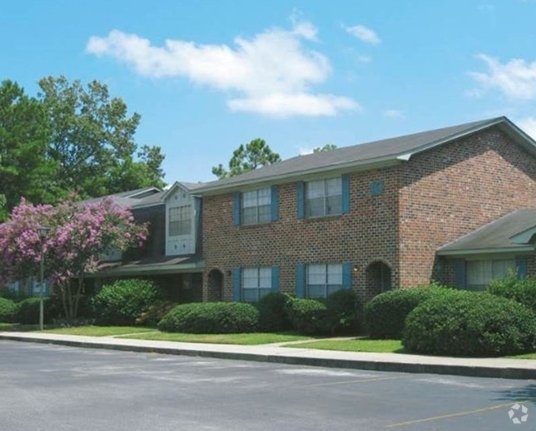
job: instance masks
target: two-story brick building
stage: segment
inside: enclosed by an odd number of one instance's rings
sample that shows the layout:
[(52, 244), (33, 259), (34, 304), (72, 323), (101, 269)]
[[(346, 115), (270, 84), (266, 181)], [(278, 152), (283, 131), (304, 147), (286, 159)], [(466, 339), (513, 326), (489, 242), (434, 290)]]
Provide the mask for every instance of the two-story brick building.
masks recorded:
[(118, 203), (131, 208), (137, 221), (149, 222), (150, 234), (145, 249), (123, 255), (112, 252), (101, 262), (101, 271), (92, 275), (98, 284), (117, 277), (148, 277), (165, 286), (176, 301), (255, 300), (270, 291), (284, 291), (307, 297), (323, 297), (339, 288), (353, 288), (364, 300), (393, 287), (408, 287), (436, 281), (461, 288), (482, 289), (494, 278), (501, 277), (513, 269), (521, 276), (536, 274), (534, 241), (536, 237), (536, 143), (505, 117), (491, 119), (297, 157), (231, 178), (202, 184), (176, 183), (167, 191), (148, 189), (114, 195)]
[[(196, 190), (203, 198), (202, 222), (203, 226), (204, 300), (253, 300), (271, 290), (293, 292), (301, 296), (322, 297), (339, 288), (353, 288), (365, 299), (392, 287), (406, 287), (429, 283), (431, 279), (460, 287), (483, 288), (491, 278), (505, 275), (508, 269), (517, 269), (522, 276), (534, 265), (534, 249), (531, 236), (517, 239), (526, 243), (509, 246), (510, 236), (535, 228), (536, 222), (528, 213), (516, 210), (536, 207), (536, 143), (505, 117), (493, 119), (297, 157), (235, 177), (202, 185)], [(516, 220), (517, 232), (504, 231), (505, 222), (486, 227), (503, 237), (495, 244), (482, 242), (471, 249), (455, 240), (480, 228), (513, 212), (506, 220)]]

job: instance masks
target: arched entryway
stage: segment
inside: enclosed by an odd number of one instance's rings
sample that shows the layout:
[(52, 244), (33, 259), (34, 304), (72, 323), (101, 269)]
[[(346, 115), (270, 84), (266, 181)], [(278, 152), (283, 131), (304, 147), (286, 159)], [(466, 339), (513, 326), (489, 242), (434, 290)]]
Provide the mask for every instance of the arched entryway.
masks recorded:
[(367, 266), (366, 272), (367, 286), (370, 292), (374, 293), (374, 295), (379, 294), (386, 291), (391, 289), (391, 269), (385, 262), (381, 261), (376, 261)]
[(223, 272), (216, 268), (211, 270), (208, 274), (208, 296), (207, 300), (210, 302), (221, 301), (223, 296), (223, 286), (224, 276)]

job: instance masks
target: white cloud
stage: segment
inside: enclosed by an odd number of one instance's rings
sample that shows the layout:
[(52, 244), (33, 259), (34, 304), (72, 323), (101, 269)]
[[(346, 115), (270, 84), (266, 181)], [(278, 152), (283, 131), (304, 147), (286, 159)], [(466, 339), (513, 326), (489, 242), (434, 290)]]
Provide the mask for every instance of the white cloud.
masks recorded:
[(170, 77), (184, 77), (195, 83), (209, 86), (228, 93), (228, 106), (235, 111), (247, 111), (267, 115), (282, 117), (297, 115), (313, 116), (334, 115), (343, 110), (360, 110), (359, 105), (348, 97), (316, 93), (311, 90), (312, 86), (326, 81), (331, 72), (331, 66), (328, 57), (304, 46), (303, 41), (316, 41), (317, 30), (311, 23), (294, 20), (292, 30), (276, 28), (269, 29), (249, 39), (236, 36), (234, 46), (202, 44), (179, 40), (167, 40), (162, 47), (152, 45), (150, 41), (134, 34), (127, 34), (114, 29), (105, 37), (91, 36), (86, 47), (87, 52), (99, 56), (110, 56), (133, 67), (141, 75), (159, 78)]
[[(508, 62), (503, 64), (496, 58), (484, 54), (480, 54), (476, 57), (483, 61), (488, 68), (488, 72), (470, 72), (470, 75), (481, 84), (483, 90), (494, 89), (498, 90), (511, 99), (522, 100), (531, 100), (536, 98), (536, 61), (529, 63), (522, 59), (513, 59)], [(472, 90), (471, 94), (476, 95), (483, 94), (478, 90)]]
[(350, 27), (342, 25), (346, 31), (362, 41), (375, 45), (380, 44), (381, 40), (375, 31), (362, 25), (350, 26)]
[(303, 155), (313, 154), (314, 150), (315, 147), (301, 146), (298, 148), (298, 152), (300, 156)]
[(373, 59), (369, 56), (363, 55), (358, 55), (357, 58), (358, 61), (362, 63), (370, 63), (372, 60)]
[(516, 120), (516, 124), (535, 140), (536, 138), (536, 117), (526, 117), (517, 121)]
[(403, 111), (394, 109), (388, 109), (383, 112), (383, 114), (384, 116), (390, 118), (404, 118), (405, 116)]

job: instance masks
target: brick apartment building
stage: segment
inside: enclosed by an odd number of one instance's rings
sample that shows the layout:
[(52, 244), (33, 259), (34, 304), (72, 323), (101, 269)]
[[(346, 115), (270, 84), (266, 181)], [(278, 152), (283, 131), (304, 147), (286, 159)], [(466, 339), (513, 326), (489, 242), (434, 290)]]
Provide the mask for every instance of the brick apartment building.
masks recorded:
[[(450, 243), (516, 210), (536, 207), (536, 143), (506, 118), (502, 117), (304, 156), (300, 156), (232, 178), (205, 184), (198, 189), (203, 198), (204, 300), (251, 300), (272, 289), (313, 297), (322, 296), (341, 287), (355, 289), (363, 299), (367, 299), (391, 287), (406, 287), (429, 283), (433, 279), (457, 287), (482, 288), (494, 277), (504, 276), (508, 269), (516, 269), (522, 276), (534, 263), (534, 249), (531, 236), (525, 244), (512, 244), (506, 234), (504, 220), (486, 227), (488, 233), (479, 241), (479, 230), (474, 235), (471, 247), (463, 242)], [(536, 227), (536, 218), (531, 218), (529, 212), (510, 214), (518, 232)], [(481, 243), (484, 238), (503, 235), (502, 244)]]
[(232, 178), (201, 184), (175, 183), (167, 192), (151, 188), (112, 196), (118, 204), (131, 208), (136, 219), (150, 222), (150, 236), (145, 248), (134, 253), (112, 253), (103, 259), (100, 272), (92, 275), (98, 285), (115, 277), (150, 277), (168, 289), (174, 299), (180, 302), (230, 300), (254, 301), (269, 291), (289, 292), (306, 297), (322, 297), (340, 288), (353, 288), (364, 301), (387, 289), (425, 284), (433, 280), (461, 288), (482, 289), (494, 278), (502, 277), (511, 269), (520, 275), (536, 275), (534, 240), (536, 233), (536, 143), (505, 117), (492, 119), (297, 157)]

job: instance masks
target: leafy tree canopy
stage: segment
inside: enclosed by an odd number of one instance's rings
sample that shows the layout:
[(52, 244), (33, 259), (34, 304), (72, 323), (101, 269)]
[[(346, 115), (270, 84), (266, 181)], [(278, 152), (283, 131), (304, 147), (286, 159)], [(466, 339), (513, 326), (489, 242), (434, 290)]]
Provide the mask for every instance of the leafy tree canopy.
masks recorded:
[(228, 178), (242, 174), (246, 172), (254, 170), (264, 166), (279, 162), (282, 160), (278, 153), (273, 152), (263, 139), (253, 139), (248, 145), (240, 145), (233, 153), (233, 155), (229, 162), (229, 170), (225, 169), (220, 163), (217, 167), (212, 167), (212, 173), (220, 179)]
[(48, 201), (53, 198), (53, 189), (52, 184), (55, 173), (54, 165), (45, 155), (50, 136), (49, 124), (42, 104), (37, 100), (26, 95), (23, 88), (14, 82), (5, 80), (0, 85), (0, 192), (4, 197), (5, 207), (0, 208), (0, 220), (5, 220), (9, 210), (19, 203), (20, 199), (24, 196), (33, 201)]
[(313, 149), (313, 153), (319, 153), (329, 151), (337, 148), (337, 146), (333, 144), (327, 144), (322, 147), (316, 147)]
[(138, 146), (134, 138), (141, 116), (137, 113), (129, 114), (126, 103), (120, 98), (110, 96), (107, 86), (97, 81), (92, 81), (86, 87), (78, 80), (71, 82), (62, 76), (42, 78), (39, 82), (40, 90), (36, 97), (29, 97), (17, 83), (4, 80), (0, 86), (0, 193), (5, 196), (6, 203), (3, 212), (0, 204), (0, 221), (4, 220), (11, 209), (18, 204), (23, 196), (33, 203), (55, 203), (75, 191), (83, 198), (96, 197), (149, 186), (164, 187), (161, 165), (164, 158), (160, 147), (147, 145)]

